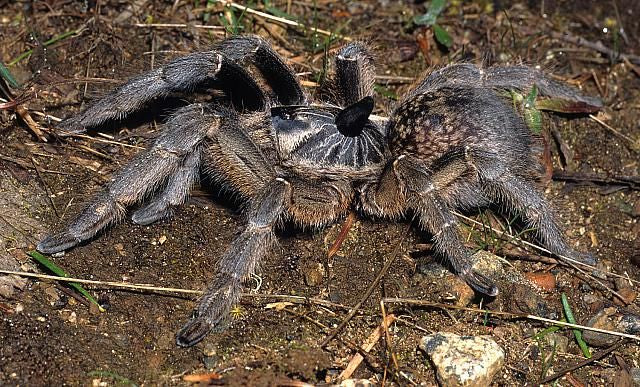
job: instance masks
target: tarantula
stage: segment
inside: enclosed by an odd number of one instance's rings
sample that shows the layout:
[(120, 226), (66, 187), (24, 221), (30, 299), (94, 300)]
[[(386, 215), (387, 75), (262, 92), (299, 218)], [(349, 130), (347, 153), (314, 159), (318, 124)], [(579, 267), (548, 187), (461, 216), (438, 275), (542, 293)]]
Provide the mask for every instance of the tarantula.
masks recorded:
[(156, 141), (114, 176), (104, 190), (59, 233), (46, 237), (37, 247), (42, 253), (54, 253), (73, 247), (123, 217), (126, 208), (147, 199), (132, 215), (133, 222), (145, 225), (169, 215), (172, 208), (185, 202), (191, 187), (203, 173), (221, 186), (242, 194), (247, 225), (217, 263), (217, 271), (193, 316), (175, 336), (178, 346), (192, 346), (201, 340), (224, 318), (239, 299), (244, 282), (275, 243), (274, 226), (285, 218), (301, 225), (318, 227), (336, 221), (354, 206), (364, 215), (397, 219), (411, 210), (419, 220), (419, 227), (433, 236), (435, 250), (450, 261), (454, 271), (477, 291), (493, 297), (498, 291), (492, 281), (473, 269), (471, 254), (462, 241), (453, 208), (472, 209), (496, 202), (520, 213), (529, 226), (535, 228), (541, 241), (554, 254), (593, 264), (593, 256), (575, 251), (567, 244), (552, 210), (534, 184), (539, 164), (534, 156), (532, 135), (518, 113), (502, 93), (506, 90), (526, 91), (535, 84), (542, 95), (563, 99), (596, 110), (603, 105), (597, 98), (587, 97), (527, 66), (506, 66), (483, 68), (470, 64), (453, 64), (432, 72), (399, 102), (388, 119), (377, 120), (371, 115), (373, 108), (374, 60), (363, 44), (350, 42), (337, 53), (331, 85), (337, 100), (335, 104), (310, 102), (291, 69), (264, 40), (254, 36), (236, 36), (223, 41), (209, 51), (192, 53), (126, 82), (81, 113), (63, 122), (64, 128), (77, 132), (123, 118), (154, 100), (176, 93), (189, 94), (201, 87), (222, 89), (227, 98), (204, 103), (194, 103), (173, 112)]

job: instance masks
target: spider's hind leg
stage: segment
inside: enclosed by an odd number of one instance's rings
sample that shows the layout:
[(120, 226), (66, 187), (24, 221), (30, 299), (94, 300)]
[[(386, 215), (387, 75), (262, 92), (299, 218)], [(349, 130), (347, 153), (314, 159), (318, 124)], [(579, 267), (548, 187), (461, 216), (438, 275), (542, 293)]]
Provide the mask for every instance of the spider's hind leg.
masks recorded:
[[(178, 111), (167, 123), (167, 128), (151, 147), (137, 156), (119, 172), (114, 176), (104, 190), (94, 198), (86, 208), (60, 233), (48, 236), (38, 244), (37, 249), (44, 253), (52, 253), (64, 250), (92, 237), (109, 224), (119, 220), (125, 212), (126, 207), (142, 200), (146, 194), (153, 191), (170, 177), (169, 183), (189, 172), (181, 169), (198, 158), (202, 142), (213, 131), (217, 131), (223, 117), (210, 110), (204, 105), (192, 105)], [(189, 183), (183, 177), (180, 183)], [(179, 195), (173, 194), (174, 198)]]
[(433, 171), (426, 168), (423, 163), (410, 157), (397, 158), (393, 166), (396, 171), (392, 172), (399, 176), (407, 190), (408, 206), (414, 209), (419, 219), (421, 227), (433, 235), (434, 245), (437, 252), (448, 258), (456, 273), (475, 290), (489, 296), (495, 296), (498, 292), (497, 286), (487, 277), (473, 269), (473, 260), (470, 250), (464, 246), (464, 241), (460, 234), (459, 223), (454, 215), (451, 200), (445, 194), (448, 186), (468, 171), (465, 163), (459, 159), (452, 159), (448, 164), (442, 165), (440, 169)]
[(533, 184), (509, 170), (502, 162), (484, 155), (474, 155), (471, 161), (480, 174), (484, 193), (488, 196), (504, 203), (509, 207), (521, 212), (529, 227), (536, 231), (541, 242), (554, 254), (587, 264), (596, 264), (596, 258), (590, 254), (578, 252), (568, 245), (561, 228), (557, 223), (556, 216), (552, 208)]

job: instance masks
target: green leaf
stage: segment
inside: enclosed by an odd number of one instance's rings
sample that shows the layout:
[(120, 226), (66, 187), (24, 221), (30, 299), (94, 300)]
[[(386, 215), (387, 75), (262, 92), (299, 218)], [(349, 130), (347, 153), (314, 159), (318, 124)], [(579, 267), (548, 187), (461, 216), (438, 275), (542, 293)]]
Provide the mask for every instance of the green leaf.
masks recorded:
[(453, 39), (452, 38), (446, 30), (441, 27), (437, 24), (433, 24), (433, 26), (432, 26), (436, 40), (441, 44), (449, 48), (451, 47), (453, 43)]
[(434, 25), (439, 15), (444, 9), (446, 5), (446, 0), (432, 0), (428, 10), (425, 14), (414, 17), (414, 23), (418, 25), (423, 25), (430, 26)]
[[(67, 273), (61, 268), (41, 254), (34, 250), (27, 253), (40, 264), (55, 274), (61, 277), (69, 277)], [(101, 312), (105, 312), (105, 310), (97, 301), (94, 297), (85, 290), (82, 286), (76, 283), (70, 282), (69, 281), (69, 285), (75, 289), (84, 296), (87, 300), (96, 305)]]
[[(586, 343), (582, 337), (582, 332), (578, 329), (573, 329), (574, 334), (576, 341), (581, 349), (583, 354), (586, 358), (591, 358), (592, 356), (588, 347)], [(563, 292), (561, 295), (561, 300), (565, 316), (568, 322), (572, 324), (576, 324), (576, 321), (571, 310), (567, 296)]]
[(10, 87), (14, 88), (18, 88), (20, 86), (16, 79), (14, 78), (10, 72), (1, 61), (0, 63), (0, 76), (6, 80)]

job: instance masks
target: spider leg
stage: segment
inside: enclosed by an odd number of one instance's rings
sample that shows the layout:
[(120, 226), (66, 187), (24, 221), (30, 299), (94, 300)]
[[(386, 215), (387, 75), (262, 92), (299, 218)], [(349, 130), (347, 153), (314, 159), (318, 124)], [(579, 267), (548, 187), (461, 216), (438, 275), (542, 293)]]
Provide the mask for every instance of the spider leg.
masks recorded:
[(162, 192), (154, 197), (141, 208), (135, 211), (132, 217), (133, 222), (142, 225), (148, 225), (160, 219), (171, 216), (172, 208), (180, 205), (186, 201), (191, 187), (197, 182), (199, 175), (199, 166), (202, 156), (201, 152), (193, 152), (185, 158), (184, 162), (178, 167), (174, 174), (169, 177), (167, 183)]
[(242, 36), (234, 36), (223, 41), (217, 46), (217, 50), (221, 52), (230, 59), (238, 63), (247, 63), (253, 65), (258, 69), (273, 91), (279, 103), (285, 105), (294, 105), (303, 104), (306, 99), (303, 90), (296, 77), (294, 72), (281, 58), (273, 49), (269, 43), (260, 37), (252, 35), (244, 35)]
[(505, 171), (498, 179), (489, 180), (484, 189), (486, 194), (498, 199), (506, 200), (512, 207), (521, 211), (530, 228), (534, 229), (545, 246), (553, 253), (561, 257), (565, 257), (592, 265), (596, 263), (596, 259), (592, 254), (579, 252), (568, 245), (561, 229), (556, 220), (553, 210), (534, 186), (525, 180)]
[(180, 168), (194, 159), (190, 156), (201, 152), (200, 146), (203, 140), (220, 126), (221, 116), (201, 105), (191, 105), (180, 110), (166, 123), (167, 127), (163, 133), (154, 143), (151, 148), (137, 156), (119, 172), (114, 176), (104, 190), (60, 233), (48, 236), (38, 244), (37, 249), (44, 253), (52, 253), (64, 250), (92, 237), (107, 225), (120, 219), (128, 206), (142, 200), (147, 193), (152, 192), (170, 176), (181, 173)]
[(276, 238), (273, 232), (273, 228), (291, 200), (291, 185), (284, 179), (277, 178), (267, 184), (259, 195), (251, 201), (247, 215), (248, 224), (245, 230), (236, 238), (217, 264), (216, 274), (209, 288), (201, 298), (194, 317), (179, 330), (176, 336), (176, 341), (179, 346), (186, 347), (194, 345), (203, 339), (221, 320), (227, 316), (232, 306), (240, 300), (243, 282), (252, 274), (259, 263), (276, 243)]
[(497, 87), (507, 89), (517, 89), (525, 92), (535, 84), (542, 95), (585, 103), (595, 110), (602, 108), (603, 104), (599, 98), (584, 95), (577, 89), (550, 78), (541, 71), (524, 65), (515, 65), (511, 66), (499, 66), (488, 68), (483, 74), (484, 84), (489, 87)]
[[(364, 192), (362, 197), (364, 210), (368, 209), (375, 214), (388, 212), (392, 216), (399, 212), (399, 202), (406, 202), (406, 206), (415, 210), (420, 222), (421, 227), (432, 234), (436, 251), (443, 256), (448, 258), (456, 273), (472, 287), (479, 292), (491, 296), (497, 295), (498, 290), (491, 280), (472, 268), (473, 260), (469, 249), (464, 246), (464, 242), (459, 231), (459, 224), (452, 211), (450, 200), (444, 196), (445, 188), (463, 174), (467, 169), (462, 160), (454, 159), (437, 171), (432, 171), (426, 168), (422, 162), (409, 156), (399, 156), (384, 173), (381, 180), (384, 184), (377, 187), (371, 187)], [(395, 195), (395, 199), (389, 197)]]
[(375, 72), (373, 59), (363, 44), (356, 42), (352, 42), (341, 48), (336, 57), (336, 82), (343, 100), (345, 106), (351, 105), (368, 96), (373, 96), (374, 92), (373, 88), (375, 80)]
[(252, 110), (260, 110), (266, 105), (265, 97), (259, 86), (243, 68), (217, 51), (193, 53), (176, 59), (163, 66), (128, 81), (109, 93), (82, 112), (62, 122), (59, 127), (74, 133), (82, 132), (88, 127), (95, 127), (107, 121), (121, 119), (138, 110), (154, 99), (165, 97), (172, 93), (190, 91), (208, 81), (219, 80), (222, 84), (223, 89), (233, 91), (232, 99), (236, 105)]

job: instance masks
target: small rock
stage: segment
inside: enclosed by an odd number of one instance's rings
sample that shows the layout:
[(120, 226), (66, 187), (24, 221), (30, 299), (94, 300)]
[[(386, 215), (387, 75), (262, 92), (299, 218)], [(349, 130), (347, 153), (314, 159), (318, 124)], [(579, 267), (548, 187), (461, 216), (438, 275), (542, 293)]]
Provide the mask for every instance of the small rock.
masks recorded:
[(213, 356), (204, 356), (203, 359), (203, 364), (206, 369), (211, 370), (215, 369), (215, 368), (219, 362), (220, 358), (216, 355), (211, 355)]
[[(600, 311), (595, 315), (589, 319), (585, 325), (594, 328), (616, 331), (616, 327), (609, 317), (615, 312), (615, 308), (608, 308)], [(589, 345), (599, 347), (606, 347), (611, 345), (617, 341), (618, 337), (613, 335), (597, 332), (584, 330), (583, 333), (583, 338)]]
[(309, 286), (317, 286), (322, 284), (325, 274), (325, 270), (324, 265), (318, 262), (314, 262), (309, 265), (303, 269), (304, 271), (304, 279), (305, 283)]
[(556, 281), (555, 277), (552, 273), (548, 272), (530, 272), (523, 275), (535, 286), (542, 290), (547, 291), (553, 291), (556, 287)]
[(376, 385), (370, 381), (366, 379), (346, 379), (336, 386), (341, 387), (372, 387)]
[(637, 296), (637, 292), (632, 289), (632, 288), (627, 287), (619, 290), (617, 292), (622, 298), (621, 300), (618, 296), (613, 296), (613, 300), (615, 305), (624, 306), (630, 304), (635, 300)]
[(501, 368), (504, 362), (504, 351), (494, 340), (487, 336), (460, 336), (450, 333), (437, 333), (432, 335), (424, 336), (421, 341), (421, 347), (427, 354), (436, 367), (437, 378), (442, 385), (449, 386), (486, 386), (490, 384), (494, 376)]
[(640, 368), (631, 368), (629, 371), (631, 377), (633, 381), (635, 386), (640, 386)]
[(617, 325), (620, 330), (626, 333), (635, 335), (640, 333), (640, 316), (632, 314), (625, 314), (620, 320)]

